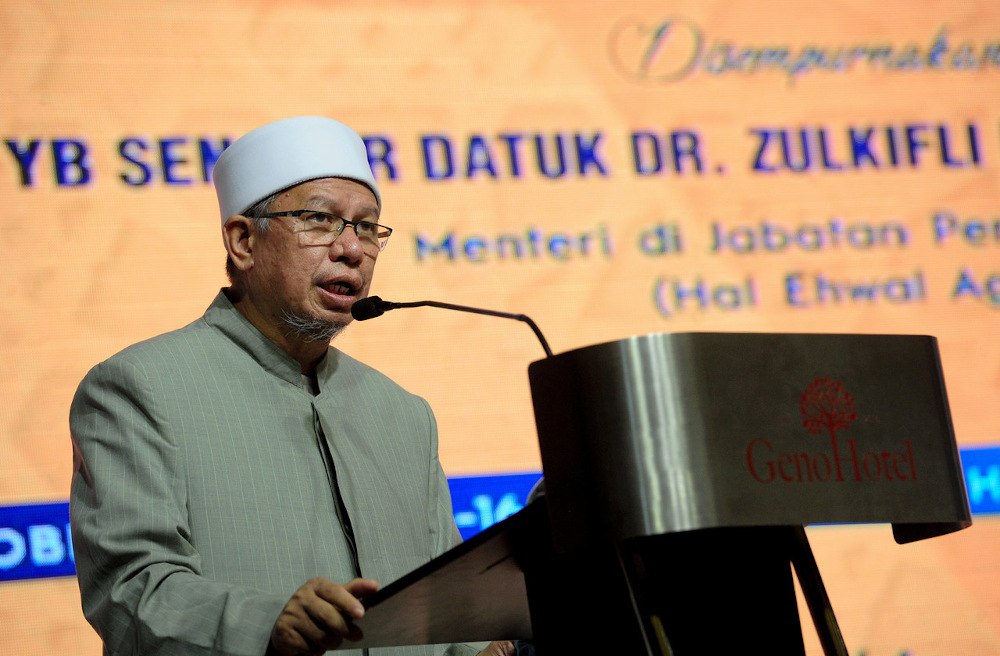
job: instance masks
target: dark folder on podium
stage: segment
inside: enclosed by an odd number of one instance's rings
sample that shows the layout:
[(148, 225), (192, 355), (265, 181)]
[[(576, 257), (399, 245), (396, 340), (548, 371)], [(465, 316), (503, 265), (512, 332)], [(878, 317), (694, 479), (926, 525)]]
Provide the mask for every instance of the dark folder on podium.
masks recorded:
[(794, 567), (826, 654), (847, 654), (802, 527), (822, 523), (890, 523), (897, 542), (904, 543), (956, 531), (972, 524), (935, 338), (923, 336), (711, 333), (680, 333), (635, 337), (567, 352), (531, 363), (529, 373), (545, 481), (545, 494), (522, 510), (367, 598), (363, 641), (347, 647), (516, 639), (532, 640), (541, 656), (564, 653), (677, 654), (721, 653), (754, 645), (782, 654), (805, 653), (790, 564)]

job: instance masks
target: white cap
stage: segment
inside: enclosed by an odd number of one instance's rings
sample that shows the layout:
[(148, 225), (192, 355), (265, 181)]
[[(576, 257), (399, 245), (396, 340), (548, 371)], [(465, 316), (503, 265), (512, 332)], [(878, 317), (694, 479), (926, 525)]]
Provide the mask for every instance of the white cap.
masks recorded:
[(366, 148), (360, 136), (348, 126), (329, 118), (309, 116), (279, 120), (251, 131), (226, 148), (215, 165), (213, 175), (223, 225), (230, 216), (243, 212), (261, 200), (282, 190), (313, 179), (332, 177), (348, 178), (366, 185), (372, 190), (381, 210), (381, 197), (368, 161)]

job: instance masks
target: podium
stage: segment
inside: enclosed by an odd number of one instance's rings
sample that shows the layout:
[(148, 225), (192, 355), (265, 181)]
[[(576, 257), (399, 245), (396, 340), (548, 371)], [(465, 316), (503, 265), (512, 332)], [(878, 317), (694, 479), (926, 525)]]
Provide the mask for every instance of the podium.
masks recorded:
[(802, 527), (819, 523), (890, 523), (898, 543), (919, 540), (966, 528), (971, 520), (935, 338), (920, 336), (706, 333), (653, 334), (582, 348), (531, 363), (529, 373), (545, 481), (545, 497), (368, 598), (361, 647), (499, 639), (532, 639), (540, 656), (563, 653), (676, 654), (723, 653), (753, 645), (781, 654), (804, 653), (790, 564), (794, 567), (826, 654), (847, 653)]

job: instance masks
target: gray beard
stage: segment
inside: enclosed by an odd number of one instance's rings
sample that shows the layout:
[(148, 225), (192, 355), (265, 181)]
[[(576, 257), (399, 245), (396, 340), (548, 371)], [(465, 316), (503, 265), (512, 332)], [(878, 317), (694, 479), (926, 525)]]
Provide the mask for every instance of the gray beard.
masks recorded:
[(317, 342), (328, 342), (346, 327), (345, 325), (319, 319), (311, 315), (299, 315), (284, 309), (281, 319), (289, 330), (287, 334), (298, 338), (307, 343)]

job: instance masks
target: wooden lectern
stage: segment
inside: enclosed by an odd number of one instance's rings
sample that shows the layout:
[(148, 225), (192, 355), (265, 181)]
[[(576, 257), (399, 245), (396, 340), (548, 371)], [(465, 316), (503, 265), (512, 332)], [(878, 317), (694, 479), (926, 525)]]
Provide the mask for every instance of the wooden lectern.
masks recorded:
[(805, 653), (789, 563), (793, 563), (826, 654), (847, 654), (802, 527), (816, 523), (891, 523), (897, 543), (909, 542), (966, 528), (971, 520), (935, 339), (923, 336), (693, 333), (649, 335), (583, 348), (531, 363), (529, 371), (546, 487), (545, 497), (366, 599), (365, 640), (350, 647), (530, 638), (541, 656), (565, 653), (666, 654), (741, 653), (751, 644), (778, 654)]

